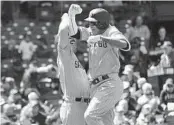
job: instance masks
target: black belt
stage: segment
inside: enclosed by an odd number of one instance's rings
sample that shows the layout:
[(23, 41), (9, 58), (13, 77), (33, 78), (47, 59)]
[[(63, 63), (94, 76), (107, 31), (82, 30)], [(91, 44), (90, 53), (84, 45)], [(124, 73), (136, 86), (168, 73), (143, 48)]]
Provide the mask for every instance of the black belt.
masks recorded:
[(90, 102), (90, 98), (86, 98), (80, 97), (82, 98), (75, 98), (75, 101), (79, 102), (83, 102), (88, 103)]
[(102, 81), (103, 81), (110, 78), (108, 75), (102, 75), (104, 76), (100, 76), (94, 79), (91, 83), (94, 85), (95, 85), (101, 82)]
[[(89, 103), (90, 102), (90, 98), (78, 97), (73, 100), (77, 102), (82, 102)], [(65, 99), (63, 99), (63, 101), (68, 101)]]

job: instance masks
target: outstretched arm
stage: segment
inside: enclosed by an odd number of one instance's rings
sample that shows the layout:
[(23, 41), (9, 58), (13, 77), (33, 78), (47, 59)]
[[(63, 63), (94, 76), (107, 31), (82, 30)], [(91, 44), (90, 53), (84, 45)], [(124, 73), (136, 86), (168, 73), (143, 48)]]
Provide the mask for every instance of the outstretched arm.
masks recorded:
[(64, 13), (62, 17), (61, 16), (61, 20), (58, 30), (58, 32), (55, 38), (55, 42), (58, 43), (58, 48), (64, 49), (68, 44), (69, 38), (69, 34), (68, 36), (69, 30), (69, 25), (68, 27), (69, 23), (69, 20), (68, 22), (69, 18), (69, 17), (67, 13)]
[(76, 4), (72, 4), (69, 9), (68, 13), (69, 17), (69, 35), (71, 36), (75, 36), (73, 35), (77, 34), (78, 30), (78, 26), (77, 26), (75, 17), (76, 15), (81, 13), (82, 12), (82, 8), (78, 5)]
[(127, 44), (125, 40), (124, 39), (120, 39), (115, 37), (107, 37), (101, 36), (101, 39), (106, 42), (110, 44), (111, 46), (115, 46), (119, 48), (126, 48), (127, 46)]

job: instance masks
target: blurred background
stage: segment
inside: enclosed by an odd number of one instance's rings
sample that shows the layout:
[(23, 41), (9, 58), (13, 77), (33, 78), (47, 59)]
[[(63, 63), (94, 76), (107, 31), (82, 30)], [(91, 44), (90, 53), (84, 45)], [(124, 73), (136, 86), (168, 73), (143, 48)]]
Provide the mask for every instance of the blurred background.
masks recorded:
[[(42, 114), (46, 122), (42, 123), (36, 120), (34, 122), (41, 124), (61, 124), (58, 111), (62, 100), (62, 94), (60, 86), (59, 79), (56, 75), (56, 62), (57, 54), (55, 38), (62, 14), (68, 11), (69, 8), (72, 3), (79, 4), (83, 10), (82, 14), (76, 16), (77, 24), (80, 26), (88, 26), (84, 20), (92, 9), (99, 7), (104, 8), (110, 12), (111, 20), (110, 24), (116, 26), (129, 40), (132, 46), (131, 52), (125, 52), (120, 50), (120, 60), (121, 64), (120, 73), (119, 73), (124, 85), (125, 91), (121, 100), (116, 106), (116, 121), (119, 121), (120, 117), (125, 120), (121, 120), (120, 123), (115, 122), (115, 124), (123, 125), (127, 124), (147, 125), (151, 122), (154, 124), (174, 124), (172, 120), (174, 116), (170, 114), (174, 109), (172, 109), (174, 101), (174, 48), (174, 2), (172, 1), (125, 1), (75, 1), (28, 1), (22, 0), (20, 1), (1, 1), (1, 98), (1, 106), (4, 117), (8, 116), (8, 120), (3, 120), (5, 125), (7, 121), (9, 121), (17, 124), (19, 119), (15, 121), (11, 116), (16, 116), (12, 112), (9, 119), (9, 108), (18, 106), (19, 111), (18, 114), (25, 115), (20, 111), (31, 102), (30, 100), (39, 100), (39, 105), (41, 105)], [(85, 41), (77, 41), (77, 46), (78, 50), (76, 55), (87, 72), (88, 69), (88, 47)], [(152, 103), (152, 105), (156, 107), (155, 111), (151, 111), (156, 117), (154, 122), (151, 117), (146, 119), (149, 123), (142, 123), (142, 114), (149, 114), (145, 111), (148, 109), (148, 103)], [(37, 72), (37, 69), (45, 69), (42, 67), (47, 67), (47, 70)], [(50, 115), (52, 111), (54, 115)], [(32, 94), (31, 98), (29, 94)]]

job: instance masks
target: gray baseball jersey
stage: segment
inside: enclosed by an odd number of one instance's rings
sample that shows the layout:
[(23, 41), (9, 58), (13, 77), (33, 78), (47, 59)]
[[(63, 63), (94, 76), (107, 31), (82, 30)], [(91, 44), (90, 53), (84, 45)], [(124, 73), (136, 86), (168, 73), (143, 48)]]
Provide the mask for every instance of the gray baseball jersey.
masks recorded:
[(82, 66), (71, 48), (71, 41), (74, 39), (71, 39), (68, 35), (68, 27), (66, 27), (59, 33), (58, 38), (58, 56), (57, 60), (60, 76), (60, 81), (62, 89), (63, 92), (65, 97), (89, 97), (89, 92), (88, 94), (89, 88), (89, 84), (87, 76), (85, 70)]
[[(118, 50), (120, 50), (116, 47), (114, 47), (104, 41), (99, 41), (95, 43), (89, 43), (89, 77), (93, 78), (92, 79), (97, 77), (101, 75), (113, 73), (118, 73), (119, 71), (120, 66)], [(120, 39), (121, 40), (126, 40), (128, 44), (128, 47), (126, 48), (130, 49), (130, 45), (128, 41), (122, 33), (114, 26), (109, 25), (109, 28), (101, 35), (108, 37), (116, 37)], [(92, 35), (90, 28), (79, 27), (80, 31), (81, 38), (79, 39), (86, 40)]]

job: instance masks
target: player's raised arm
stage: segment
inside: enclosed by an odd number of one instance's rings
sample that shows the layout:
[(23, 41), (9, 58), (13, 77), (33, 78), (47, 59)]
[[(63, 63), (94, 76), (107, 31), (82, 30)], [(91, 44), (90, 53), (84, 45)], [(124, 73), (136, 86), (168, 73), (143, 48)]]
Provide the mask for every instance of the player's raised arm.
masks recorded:
[(61, 21), (59, 26), (57, 35), (56, 36), (55, 41), (58, 42), (58, 46), (63, 49), (68, 45), (68, 41), (69, 37), (68, 35), (69, 29), (69, 18), (67, 13), (64, 13), (62, 17), (61, 16)]
[(82, 12), (82, 8), (78, 5), (76, 4), (72, 4), (69, 9), (68, 13), (69, 17), (69, 27), (70, 33), (69, 31), (70, 35), (71, 36), (75, 35), (78, 31), (78, 26), (77, 26), (75, 17), (76, 15), (81, 13)]
[(69, 17), (69, 32), (70, 36), (71, 36), (77, 39), (86, 40), (88, 39), (90, 32), (89, 34), (88, 28), (82, 27), (77, 26), (76, 21), (75, 15), (76, 17), (76, 15), (81, 13), (82, 12), (82, 8), (78, 5), (76, 4), (72, 4), (69, 9), (68, 13)]

